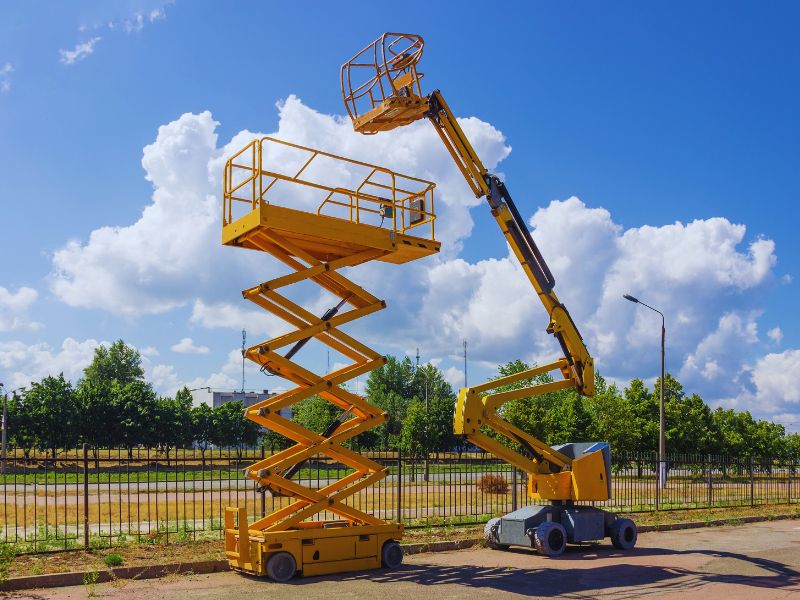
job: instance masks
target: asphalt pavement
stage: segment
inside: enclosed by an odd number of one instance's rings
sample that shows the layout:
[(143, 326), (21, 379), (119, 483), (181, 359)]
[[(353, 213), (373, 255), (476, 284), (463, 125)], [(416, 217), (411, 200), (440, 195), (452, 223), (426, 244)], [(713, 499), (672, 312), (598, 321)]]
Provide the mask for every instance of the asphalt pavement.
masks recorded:
[[(562, 557), (547, 559), (525, 549), (498, 551), (481, 549), (409, 556), (402, 567), (394, 571), (379, 570), (324, 577), (298, 578), (285, 585), (228, 572), (209, 575), (176, 576), (156, 581), (120, 581), (96, 586), (97, 598), (140, 600), (144, 598), (163, 599), (222, 600), (259, 597), (292, 600), (303, 598), (326, 600), (366, 598), (437, 600), (495, 598), (678, 598), (766, 599), (800, 597), (800, 520), (768, 522), (738, 526), (640, 534), (637, 548), (629, 552), (616, 551), (609, 543), (569, 548)], [(8, 597), (17, 599), (56, 600), (87, 598), (88, 590), (80, 587), (16, 593)]]

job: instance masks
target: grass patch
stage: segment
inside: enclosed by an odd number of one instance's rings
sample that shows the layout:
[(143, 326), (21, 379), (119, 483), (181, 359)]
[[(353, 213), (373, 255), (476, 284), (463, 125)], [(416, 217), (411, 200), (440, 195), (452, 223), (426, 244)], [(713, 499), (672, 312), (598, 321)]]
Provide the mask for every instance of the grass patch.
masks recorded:
[(123, 557), (119, 554), (113, 553), (104, 557), (103, 562), (109, 567), (114, 567), (122, 565), (124, 561)]

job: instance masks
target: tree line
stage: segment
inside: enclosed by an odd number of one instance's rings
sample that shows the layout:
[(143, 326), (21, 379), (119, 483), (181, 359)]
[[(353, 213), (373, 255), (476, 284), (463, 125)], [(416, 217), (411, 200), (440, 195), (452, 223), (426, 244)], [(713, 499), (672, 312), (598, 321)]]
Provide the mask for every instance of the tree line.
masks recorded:
[(32, 450), (49, 451), (54, 458), (60, 449), (73, 448), (82, 443), (88, 444), (97, 456), (98, 448), (127, 447), (130, 456), (135, 447), (156, 448), (168, 454), (174, 448), (198, 447), (203, 453), (209, 446), (228, 447), (254, 446), (259, 442), (259, 427), (244, 418), (242, 402), (229, 402), (213, 409), (206, 402), (194, 407), (191, 392), (185, 386), (172, 397), (159, 396), (145, 379), (139, 352), (119, 340), (108, 347), (99, 345), (82, 378), (74, 386), (62, 375), (45, 377), (40, 382), (32, 382), (23, 394), (15, 394), (8, 400), (8, 441), (29, 455)]
[[(168, 454), (173, 448), (199, 448), (203, 454), (208, 447), (239, 447), (261, 445), (274, 450), (288, 446), (290, 441), (245, 419), (241, 402), (228, 402), (214, 409), (205, 403), (193, 407), (191, 392), (184, 387), (172, 397), (159, 396), (145, 379), (139, 352), (119, 340), (109, 347), (99, 346), (80, 380), (74, 386), (62, 375), (46, 377), (9, 401), (9, 441), (28, 453), (34, 449), (51, 452), (85, 443), (95, 450), (108, 447), (154, 447)], [(634, 379), (622, 390), (596, 374), (596, 395), (588, 399), (569, 389), (507, 403), (502, 409), (503, 416), (518, 427), (549, 444), (588, 441), (610, 441), (613, 453), (654, 453), (658, 446), (660, 379), (649, 389), (641, 379)], [(347, 441), (346, 445), (361, 450), (401, 450), (415, 458), (430, 453), (466, 449), (463, 441), (452, 434), (455, 394), (441, 371), (433, 364), (415, 365), (409, 358), (388, 357), (387, 364), (369, 373), (363, 393), (369, 401), (389, 414), (386, 422)], [(711, 409), (699, 395), (686, 392), (680, 382), (667, 373), (664, 383), (667, 452), (671, 454), (717, 454), (800, 460), (800, 434), (788, 434), (780, 424), (754, 419), (749, 412), (721, 408)], [(314, 396), (293, 406), (293, 420), (320, 434), (342, 411), (322, 398)], [(498, 367), (498, 377), (526, 370), (530, 366), (519, 359)], [(549, 374), (515, 383), (507, 389), (551, 381)]]

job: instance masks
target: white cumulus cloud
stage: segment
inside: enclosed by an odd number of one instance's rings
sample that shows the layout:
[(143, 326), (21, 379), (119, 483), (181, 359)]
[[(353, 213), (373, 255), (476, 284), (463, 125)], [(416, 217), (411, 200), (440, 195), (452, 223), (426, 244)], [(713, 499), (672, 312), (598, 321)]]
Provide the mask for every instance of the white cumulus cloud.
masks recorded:
[(11, 74), (14, 70), (13, 65), (9, 62), (7, 62), (0, 67), (0, 93), (5, 93), (10, 91), (11, 87)]
[(750, 410), (758, 415), (765, 415), (780, 422), (786, 422), (790, 429), (795, 431), (800, 430), (800, 390), (795, 383), (796, 374), (800, 368), (800, 349), (792, 349), (777, 353), (769, 353), (757, 359), (754, 365), (747, 371), (748, 387), (730, 402), (738, 408)]
[(66, 65), (72, 65), (84, 59), (93, 53), (95, 49), (95, 45), (103, 38), (99, 37), (94, 37), (84, 42), (79, 43), (71, 50), (60, 49), (59, 52), (60, 57), (59, 62)]
[[(749, 235), (745, 226), (720, 217), (652, 226), (622, 227), (605, 208), (589, 206), (574, 196), (542, 207), (519, 206), (557, 280), (556, 292), (572, 313), (602, 373), (615, 380), (653, 376), (659, 363), (660, 317), (621, 298), (628, 292), (665, 312), (667, 323), (667, 365), (688, 387), (711, 400), (755, 402), (753, 366), (760, 361), (758, 321), (765, 305), (764, 294), (775, 276), (776, 252), (773, 241)], [(441, 255), (404, 265), (369, 263), (348, 271), (360, 284), (388, 302), (389, 308), (347, 328), (381, 350), (405, 354), (420, 346), (427, 355), (456, 356), (464, 338), (469, 340), (471, 362), (484, 365), (520, 358), (539, 362), (558, 357), (558, 345), (544, 331), (548, 318), (511, 253), (470, 262), (459, 256), (463, 246), (469, 243), (474, 225), (470, 210), (483, 202), (475, 199), (429, 123), (421, 122), (377, 136), (355, 135), (347, 118), (319, 113), (292, 96), (278, 104), (279, 119), (275, 137), (436, 181), (437, 237), (443, 243)], [(287, 327), (239, 296), (239, 291), (288, 271), (268, 255), (220, 246), (220, 176), (226, 158), (260, 135), (243, 130), (222, 146), (217, 142), (217, 125), (210, 113), (186, 114), (159, 129), (155, 142), (144, 149), (142, 164), (154, 191), (140, 218), (129, 226), (96, 228), (85, 241), (71, 240), (54, 254), (50, 282), (53, 293), (67, 304), (131, 316), (169, 312), (179, 306), (192, 306), (190, 324), (207, 328), (245, 329), (272, 337)], [(487, 166), (493, 169), (511, 151), (501, 131), (475, 117), (459, 120)], [(232, 387), (242, 359), (236, 350), (217, 373), (192, 381), (190, 386)], [(332, 305), (329, 297), (305, 289), (295, 300), (318, 311)], [(317, 205), (301, 194), (281, 197), (306, 209)], [(354, 173), (334, 168), (325, 175), (347, 181)], [(276, 164), (289, 159), (280, 153), (268, 157)], [(447, 376), (459, 379), (452, 360)]]
[(774, 327), (767, 332), (767, 336), (776, 344), (780, 344), (783, 338), (783, 333), (780, 327)]
[(208, 354), (210, 350), (207, 346), (197, 346), (190, 337), (185, 337), (171, 347), (172, 352), (187, 354)]
[(0, 367), (4, 371), (5, 385), (10, 389), (22, 386), (29, 386), (32, 381), (37, 381), (47, 376), (55, 376), (63, 372), (66, 377), (74, 382), (81, 377), (85, 368), (92, 360), (95, 348), (102, 343), (93, 339), (81, 341), (68, 337), (63, 342), (60, 348), (55, 349), (46, 343), (38, 343), (29, 345), (19, 341), (0, 342)]
[(42, 327), (41, 323), (31, 320), (27, 314), (30, 308), (37, 299), (39, 295), (35, 289), (27, 287), (20, 287), (15, 294), (4, 287), (0, 286), (0, 331), (27, 330), (36, 330)]

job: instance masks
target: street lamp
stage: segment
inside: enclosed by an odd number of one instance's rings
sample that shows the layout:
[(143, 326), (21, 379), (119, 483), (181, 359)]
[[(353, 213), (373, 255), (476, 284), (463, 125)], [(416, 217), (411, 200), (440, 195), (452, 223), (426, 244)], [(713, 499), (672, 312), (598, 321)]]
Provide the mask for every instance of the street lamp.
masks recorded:
[[(6, 387), (3, 383), (0, 383), (0, 388), (3, 388), (2, 407), (2, 422), (0, 426), (1, 430), (0, 437), (0, 472), (5, 474), (6, 468), (7, 444), (8, 416), (7, 408), (8, 396), (8, 391)], [(16, 394), (17, 390), (23, 392), (27, 389), (24, 385), (11, 391), (12, 394)]]
[(7, 435), (7, 409), (8, 393), (3, 383), (0, 383), (0, 385), (3, 389), (2, 424), (2, 433), (0, 434), (1, 438), (0, 445), (0, 472), (4, 474), (6, 470)]
[(662, 323), (661, 332), (661, 368), (660, 391), (659, 424), (659, 447), (658, 451), (659, 473), (659, 482), (661, 489), (665, 488), (666, 482), (665, 441), (665, 405), (664, 401), (665, 369), (665, 321), (664, 314), (657, 309), (628, 294), (623, 294), (623, 298), (634, 303), (639, 304), (656, 312), (661, 316)]

